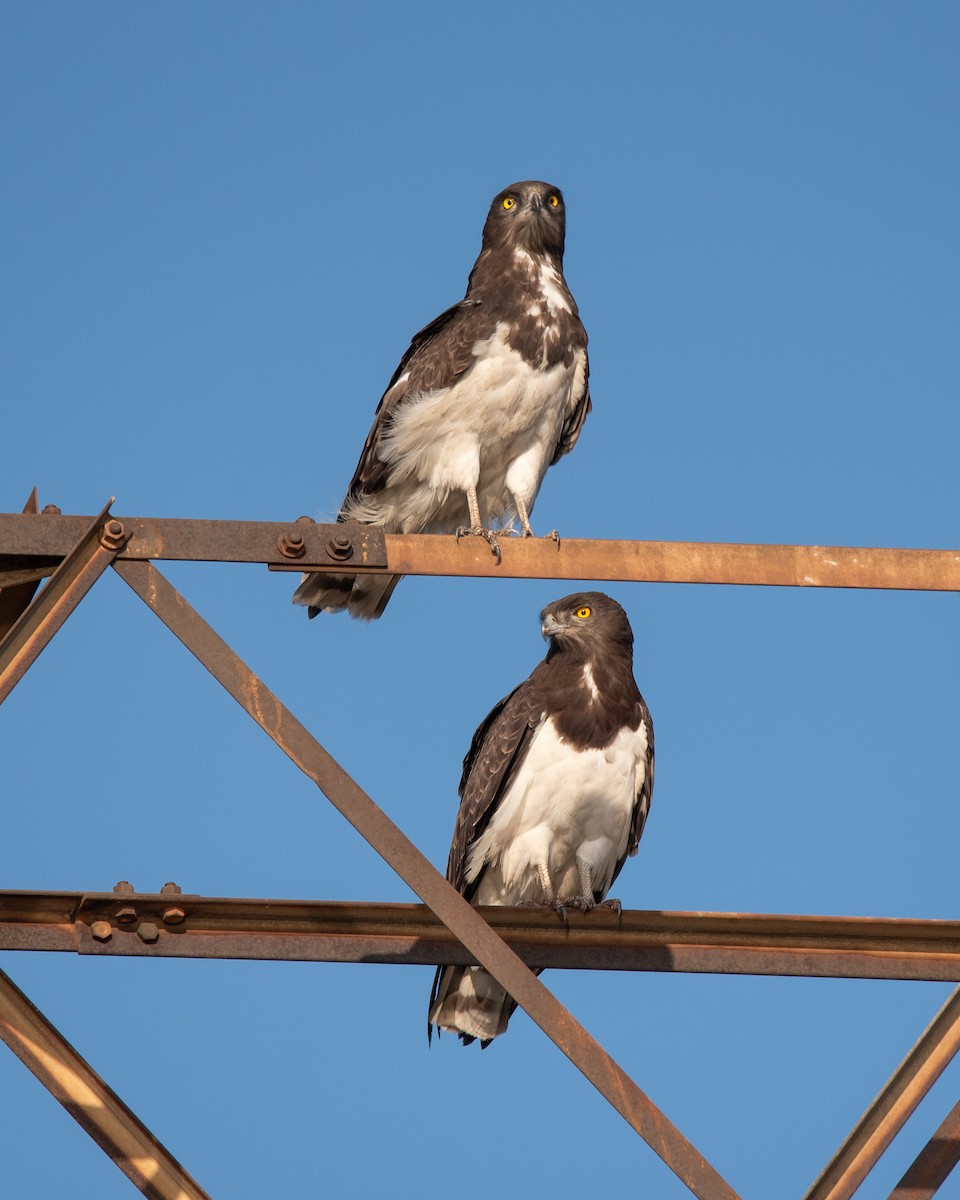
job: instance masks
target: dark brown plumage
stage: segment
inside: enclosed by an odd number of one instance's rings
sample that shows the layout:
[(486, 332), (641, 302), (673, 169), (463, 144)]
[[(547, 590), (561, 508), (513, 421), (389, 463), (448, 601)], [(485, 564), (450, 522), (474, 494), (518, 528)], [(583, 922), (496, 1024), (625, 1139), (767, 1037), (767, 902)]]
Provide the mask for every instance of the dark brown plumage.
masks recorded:
[[(652, 720), (632, 674), (633, 635), (626, 615), (618, 603), (600, 592), (585, 592), (554, 602), (540, 613), (544, 636), (550, 638), (549, 652), (527, 680), (497, 704), (476, 731), (464, 760), (458, 811), (446, 877), (467, 898), (478, 904), (542, 903), (587, 910), (603, 900), (628, 856), (636, 852), (649, 810), (653, 790), (654, 746)], [(482, 968), (439, 968), (431, 996), (428, 1025), (456, 1030), (465, 1043), (480, 1037), (484, 1045), (504, 1030), (515, 1004)]]
[[(466, 296), (415, 335), (381, 399), (338, 519), (380, 524), (389, 532), (473, 533), (493, 541), (492, 524), (519, 520), (523, 534), (532, 536), (529, 517), (546, 470), (574, 447), (590, 406), (586, 334), (562, 272), (566, 211), (561, 191), (543, 182), (525, 181), (503, 190), (493, 201), (484, 228), (481, 252), (470, 274)], [(311, 612), (344, 610), (366, 619), (379, 617), (399, 577), (306, 574), (293, 599)]]

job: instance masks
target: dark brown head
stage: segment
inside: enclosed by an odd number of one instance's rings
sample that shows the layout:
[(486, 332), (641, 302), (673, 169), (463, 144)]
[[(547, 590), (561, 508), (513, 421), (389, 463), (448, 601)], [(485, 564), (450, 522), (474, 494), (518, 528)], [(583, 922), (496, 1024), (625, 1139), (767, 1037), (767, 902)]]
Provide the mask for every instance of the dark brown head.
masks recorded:
[(506, 246), (514, 249), (525, 250), (534, 255), (550, 254), (562, 261), (565, 232), (565, 208), (562, 194), (558, 188), (540, 181), (524, 181), (509, 185), (494, 198), (483, 231), (483, 251)]
[(557, 653), (571, 654), (578, 658), (593, 658), (599, 653), (618, 649), (632, 661), (633, 635), (629, 621), (623, 608), (612, 598), (601, 592), (585, 592), (569, 595), (550, 604), (540, 613), (543, 637), (549, 640), (548, 660)]

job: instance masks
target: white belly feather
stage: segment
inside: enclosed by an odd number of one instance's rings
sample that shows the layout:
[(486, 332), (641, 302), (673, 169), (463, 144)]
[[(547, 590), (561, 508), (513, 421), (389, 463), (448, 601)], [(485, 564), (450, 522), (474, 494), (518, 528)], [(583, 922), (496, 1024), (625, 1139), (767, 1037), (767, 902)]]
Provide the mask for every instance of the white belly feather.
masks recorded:
[(485, 869), (475, 899), (479, 904), (515, 904), (522, 901), (544, 901), (537, 868), (546, 863), (556, 899), (564, 901), (580, 894), (579, 858), (589, 867), (592, 887), (604, 895), (610, 886), (615, 866), (627, 845), (634, 807), (645, 773), (647, 738), (645, 727), (621, 731), (607, 748), (577, 752), (561, 741), (550, 719), (539, 727), (522, 766), (487, 827), (468, 852), (465, 875), (470, 883)]
[(465, 491), (476, 486), (484, 522), (515, 517), (512, 495), (519, 495), (530, 511), (566, 419), (572, 413), (583, 390), (586, 356), (582, 350), (568, 367), (561, 363), (545, 370), (534, 367), (508, 345), (506, 327), (501, 323), (491, 338), (475, 347), (476, 362), (452, 387), (405, 400), (397, 412), (394, 425), (383, 440), (380, 454), (390, 467), (390, 483), (347, 514), (358, 519), (373, 521), (399, 531), (448, 531), (453, 513), (458, 521), (466, 516)]

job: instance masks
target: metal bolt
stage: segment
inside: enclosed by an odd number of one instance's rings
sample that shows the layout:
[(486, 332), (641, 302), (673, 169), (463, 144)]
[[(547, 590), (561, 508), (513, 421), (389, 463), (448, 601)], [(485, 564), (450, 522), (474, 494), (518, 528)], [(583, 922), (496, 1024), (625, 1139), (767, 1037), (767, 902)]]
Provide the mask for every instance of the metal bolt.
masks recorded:
[(299, 524), (308, 524), (312, 525), (316, 523), (314, 519), (307, 515), (303, 515), (298, 517), (296, 523)]
[(129, 539), (125, 527), (121, 521), (113, 519), (106, 523), (101, 534), (100, 543), (106, 550), (121, 550)]
[(57, 506), (53, 504), (47, 504), (42, 510), (42, 515), (61, 515), (61, 509)]
[(171, 881), (164, 884), (161, 890), (161, 895), (181, 895), (181, 888), (176, 883)]
[(345, 534), (337, 534), (328, 540), (326, 547), (326, 551), (330, 557), (340, 560), (345, 560), (351, 557), (353, 553), (353, 547), (350, 538)]
[(169, 925), (178, 924), (184, 921), (185, 917), (185, 912), (182, 908), (176, 907), (172, 907), (165, 910), (162, 915), (163, 922)]
[(138, 927), (137, 933), (141, 940), (146, 943), (156, 943), (159, 939), (159, 930), (156, 924), (145, 922)]
[(129, 882), (125, 880), (121, 880), (114, 886), (113, 891), (116, 894), (133, 894), (134, 890), (133, 885)]
[(93, 938), (100, 942), (106, 942), (110, 940), (113, 932), (110, 922), (106, 920), (100, 919), (94, 921), (90, 927), (90, 931)]
[(121, 907), (116, 914), (116, 918), (119, 923), (126, 924), (132, 924), (136, 919), (136, 910), (132, 907)]
[(278, 547), (282, 555), (291, 558), (300, 558), (304, 556), (306, 551), (306, 545), (302, 534), (294, 532), (289, 534), (283, 534), (278, 539)]

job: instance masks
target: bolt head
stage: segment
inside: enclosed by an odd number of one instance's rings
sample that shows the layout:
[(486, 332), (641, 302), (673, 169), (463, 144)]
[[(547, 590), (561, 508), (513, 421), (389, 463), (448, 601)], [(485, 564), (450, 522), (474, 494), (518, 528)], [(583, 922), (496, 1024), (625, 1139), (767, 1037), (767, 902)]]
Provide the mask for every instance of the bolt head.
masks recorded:
[(133, 907), (127, 906), (119, 908), (116, 914), (117, 921), (122, 924), (132, 924), (136, 919), (136, 911)]
[(164, 884), (161, 889), (161, 895), (177, 895), (181, 894), (181, 888), (176, 883), (171, 881)]
[(284, 534), (278, 538), (278, 546), (280, 553), (286, 557), (295, 558), (299, 558), (303, 557), (306, 551), (306, 545), (302, 534), (295, 532), (294, 533)]
[(353, 547), (350, 538), (345, 534), (337, 534), (327, 540), (326, 549), (329, 556), (342, 561), (347, 559), (353, 555)]
[(143, 942), (149, 944), (156, 943), (159, 939), (159, 929), (154, 923), (144, 922), (139, 926), (137, 931), (138, 935)]
[(165, 910), (162, 917), (164, 923), (170, 925), (182, 923), (185, 918), (185, 912), (182, 908), (176, 907), (172, 907)]
[(107, 522), (101, 532), (100, 543), (105, 549), (117, 551), (123, 548), (127, 540), (127, 534), (123, 523), (115, 519)]
[(111, 940), (113, 931), (110, 922), (106, 920), (100, 919), (93, 922), (90, 927), (91, 934), (94, 939), (102, 943)]

